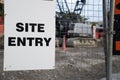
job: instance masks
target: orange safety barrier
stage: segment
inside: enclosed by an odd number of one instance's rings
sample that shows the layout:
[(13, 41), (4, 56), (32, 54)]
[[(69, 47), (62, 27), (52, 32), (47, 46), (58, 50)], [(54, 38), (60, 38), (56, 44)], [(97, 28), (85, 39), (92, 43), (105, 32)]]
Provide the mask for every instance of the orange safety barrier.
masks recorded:
[(113, 14), (118, 15), (119, 14), (120, 16), (120, 0), (115, 0), (115, 13)]
[(116, 41), (116, 50), (119, 51), (120, 49), (120, 41)]
[(4, 25), (2, 24), (0, 24), (0, 34), (3, 34), (4, 32)]

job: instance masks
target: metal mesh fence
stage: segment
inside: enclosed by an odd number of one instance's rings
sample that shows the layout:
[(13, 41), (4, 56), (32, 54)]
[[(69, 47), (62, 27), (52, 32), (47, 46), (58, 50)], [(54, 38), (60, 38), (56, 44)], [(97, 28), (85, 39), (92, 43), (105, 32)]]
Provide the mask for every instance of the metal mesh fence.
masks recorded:
[[(56, 60), (56, 65), (54, 70), (46, 70), (26, 71), (20, 71), (6, 72), (2, 71), (3, 61), (3, 53), (4, 53), (3, 49), (0, 49), (0, 80), (107, 80), (103, 77), (106, 77), (105, 59), (104, 48), (103, 36), (104, 32), (103, 25), (103, 17), (102, 13), (103, 13), (102, 5), (103, 7), (102, 0), (56, 0), (56, 46), (56, 57), (55, 62)], [(120, 64), (119, 66), (120, 59), (119, 61), (119, 56), (114, 56), (112, 57), (113, 63), (113, 76), (118, 79), (115, 80), (120, 80), (119, 76), (118, 72), (119, 74), (120, 68), (119, 70)], [(109, 12), (110, 6), (109, 8), (110, 4), (109, 0), (107, 0), (107, 6)], [(66, 36), (66, 42), (64, 42), (63, 37), (64, 36)], [(67, 48), (64, 47), (66, 44)]]
[[(95, 22), (102, 21), (102, 0), (82, 0), (86, 2), (84, 3), (82, 3), (81, 0), (71, 0), (66, 0), (66, 1), (65, 3), (65, 0), (61, 0), (57, 0), (56, 7), (56, 11), (59, 12), (60, 12), (59, 5), (60, 7), (63, 11), (61, 12), (66, 12), (70, 10), (70, 13), (76, 12), (75, 13), (81, 12), (80, 15), (81, 16), (86, 17), (84, 18), (88, 18), (89, 19), (85, 21), (88, 22), (86, 21)], [(78, 1), (79, 3), (78, 4), (80, 5), (77, 6), (78, 8), (76, 9), (80, 9), (75, 11), (76, 8), (77, 2)], [(66, 4), (68, 5), (69, 9), (66, 7)]]
[[(66, 35), (66, 37), (69, 32), (72, 33), (71, 30), (72, 31), (76, 28), (73, 28), (74, 26), (81, 25), (82, 31), (84, 32), (85, 27), (83, 29), (83, 26), (87, 25), (85, 26), (91, 25), (91, 26), (96, 25), (99, 29), (102, 25), (103, 18), (102, 13), (102, 1), (100, 0), (82, 0), (84, 1), (80, 0), (57, 0), (56, 5), (56, 33), (57, 37), (59, 36)], [(74, 33), (79, 33), (75, 31), (74, 31)], [(78, 24), (74, 24), (75, 23), (80, 23)], [(73, 22), (74, 25), (72, 25)], [(70, 34), (72, 35), (74, 34)], [(78, 31), (78, 28), (77, 29)], [(88, 30), (89, 32), (89, 29)], [(87, 30), (86, 31), (87, 33)], [(77, 34), (76, 35), (77, 37)]]
[[(69, 71), (64, 73), (66, 74), (63, 75), (68, 76), (68, 80), (71, 78), (73, 78), (76, 80), (99, 80), (106, 76), (105, 73), (105, 58), (103, 46), (103, 16), (103, 12), (102, 8), (103, 4), (102, 5), (102, 0), (63, 0), (57, 0), (56, 7), (56, 12), (59, 13), (63, 13), (67, 14), (67, 18), (64, 16), (64, 20), (62, 17), (63, 15), (60, 15), (60, 18), (58, 19), (55, 20), (58, 21), (61, 26), (67, 28), (66, 33), (68, 34), (59, 34), (62, 35), (66, 35), (66, 44), (67, 48), (66, 52), (62, 52), (61, 50), (63, 49), (59, 48), (56, 48), (56, 55), (59, 55), (59, 57), (55, 59), (57, 60), (61, 56), (63, 57), (62, 61), (61, 59), (56, 62), (56, 64), (58, 67), (62, 66), (67, 67), (67, 68)], [(57, 40), (61, 41), (62, 41), (62, 36), (60, 36), (56, 35)], [(69, 25), (63, 25), (62, 21), (64, 21), (65, 20), (67, 23), (67, 20)], [(79, 69), (76, 72), (76, 74), (73, 70), (75, 69)], [(62, 33), (59, 29), (58, 32), (58, 33)], [(94, 45), (90, 42), (93, 41)], [(60, 52), (64, 53), (62, 54), (58, 53)], [(69, 19), (68, 16), (68, 15), (70, 15)], [(59, 17), (58, 14), (57, 17)], [(60, 37), (61, 37), (61, 40), (60, 39)], [(65, 63), (64, 61), (65, 59)], [(60, 10), (61, 9), (63, 10)]]

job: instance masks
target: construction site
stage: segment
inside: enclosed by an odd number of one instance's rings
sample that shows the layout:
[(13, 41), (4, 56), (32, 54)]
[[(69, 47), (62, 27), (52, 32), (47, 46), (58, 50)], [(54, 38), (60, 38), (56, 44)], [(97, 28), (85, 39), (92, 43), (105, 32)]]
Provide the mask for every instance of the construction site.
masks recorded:
[[(120, 43), (118, 44), (114, 41), (119, 41), (118, 35), (119, 31), (120, 28), (118, 28), (119, 24), (120, 12), (120, 5), (119, 5), (118, 10), (118, 11), (112, 14), (112, 12), (110, 13), (112, 0), (56, 0), (56, 4), (55, 27), (56, 31), (55, 32), (55, 69), (51, 70), (38, 70), (18, 71), (3, 71), (3, 67), (4, 49), (4, 3), (2, 0), (0, 3), (0, 80), (120, 80), (120, 58), (119, 54), (120, 48)], [(110, 35), (109, 32), (109, 28), (106, 27), (106, 24), (111, 25), (113, 25), (110, 21), (114, 20), (112, 19), (109, 15), (109, 19), (107, 18), (108, 22), (107, 24), (105, 16), (106, 17), (108, 17), (105, 13), (113, 15), (115, 16), (114, 21), (114, 28), (115, 33), (113, 36), (113, 41), (109, 36), (114, 32), (110, 32)], [(113, 42), (113, 46), (112, 48), (113, 52), (110, 52), (111, 47), (109, 47), (111, 43), (110, 44), (108, 43), (112, 41)], [(119, 0), (115, 0), (115, 5), (119, 4), (120, 2)], [(112, 68), (108, 66), (110, 66), (111, 64)], [(110, 53), (111, 55), (107, 54)], [(111, 71), (112, 73), (109, 72)]]

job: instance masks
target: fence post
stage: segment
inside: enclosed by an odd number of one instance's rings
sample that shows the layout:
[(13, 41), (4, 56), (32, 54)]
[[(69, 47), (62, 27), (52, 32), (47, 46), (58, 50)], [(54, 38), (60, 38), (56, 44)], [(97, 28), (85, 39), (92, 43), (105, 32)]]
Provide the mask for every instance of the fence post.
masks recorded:
[(107, 63), (108, 61), (107, 54), (108, 56), (108, 14), (107, 5), (107, 1), (105, 0), (103, 0), (103, 19), (104, 33), (104, 45), (105, 59), (105, 63), (106, 69), (105, 67), (106, 73), (106, 79), (108, 76), (107, 71), (108, 73), (108, 67)]
[(113, 47), (113, 36), (114, 30), (113, 32), (114, 20), (114, 10), (115, 0), (110, 0), (110, 11), (108, 17), (109, 17), (108, 26), (108, 35), (107, 33), (108, 37), (108, 41), (109, 39), (108, 44), (108, 51), (107, 60), (108, 58), (107, 63), (107, 80), (112, 80), (112, 61)]
[[(112, 52), (113, 48), (113, 35), (114, 31), (113, 33), (114, 19), (114, 10), (115, 0), (110, 0), (110, 5), (107, 5), (107, 1), (105, 0), (103, 0), (103, 20), (104, 28), (105, 32), (104, 30), (105, 34), (105, 41), (104, 39), (105, 47), (104, 46), (105, 53), (105, 57), (106, 71), (106, 80), (112, 80), (112, 56), (113, 52), (112, 54), (113, 50)], [(110, 12), (108, 9), (107, 11), (107, 6), (111, 7), (110, 8)], [(109, 15), (108, 13), (109, 11)], [(109, 17), (109, 21), (108, 19)]]

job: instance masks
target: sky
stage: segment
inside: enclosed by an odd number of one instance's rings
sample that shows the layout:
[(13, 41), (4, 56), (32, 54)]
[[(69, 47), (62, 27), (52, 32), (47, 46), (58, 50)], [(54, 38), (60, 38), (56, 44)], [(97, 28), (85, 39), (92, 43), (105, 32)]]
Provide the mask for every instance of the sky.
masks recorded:
[[(98, 22), (103, 20), (102, 13), (103, 13), (102, 10), (102, 0), (86, 0), (86, 4), (83, 8), (81, 15), (82, 16), (86, 17), (87, 19), (88, 17), (88, 21), (93, 22)], [(75, 6), (75, 4), (77, 0), (67, 0), (68, 5), (71, 11), (72, 13)], [(61, 4), (63, 2), (65, 1), (64, 0), (59, 0)], [(64, 5), (65, 10), (66, 9), (65, 4)], [(57, 6), (56, 8), (58, 8)]]

